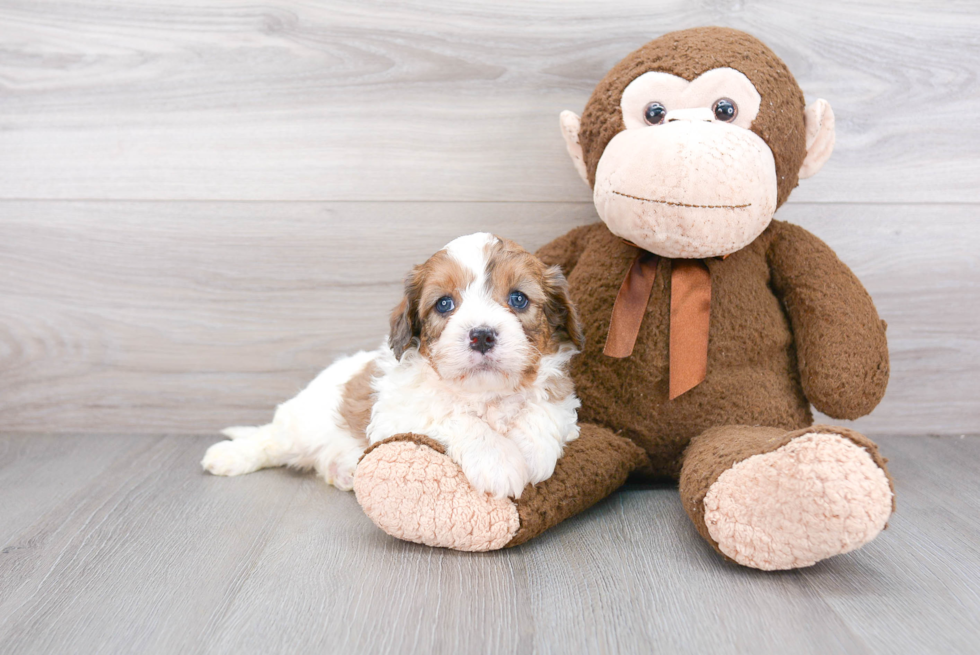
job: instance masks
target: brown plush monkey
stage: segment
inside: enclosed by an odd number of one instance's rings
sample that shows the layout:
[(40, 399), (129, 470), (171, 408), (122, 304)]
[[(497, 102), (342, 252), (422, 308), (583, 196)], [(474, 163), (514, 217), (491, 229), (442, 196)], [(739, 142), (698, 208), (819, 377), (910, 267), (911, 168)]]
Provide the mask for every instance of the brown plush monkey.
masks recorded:
[[(538, 256), (563, 268), (586, 330), (586, 347), (572, 367), (581, 409), (582, 436), (567, 447), (552, 479), (524, 491), (519, 501), (478, 497), (435, 443), (414, 435), (399, 435), (368, 450), (355, 475), (355, 491), (367, 514), (391, 535), (433, 545), (480, 551), (519, 544), (613, 492), (633, 472), (679, 481), (683, 504), (700, 534), (725, 556), (741, 564), (766, 570), (802, 567), (861, 546), (880, 533), (893, 509), (892, 481), (874, 443), (843, 427), (812, 426), (811, 405), (834, 418), (853, 419), (871, 412), (884, 394), (889, 372), (885, 328), (863, 286), (825, 244), (801, 228), (772, 219), (800, 178), (815, 174), (830, 155), (834, 140), (834, 114), (823, 99), (805, 107), (803, 94), (785, 64), (753, 36), (726, 28), (699, 28), (664, 35), (627, 56), (598, 84), (581, 117), (563, 111), (560, 124), (575, 167), (592, 188), (601, 223), (578, 228), (541, 249)], [(447, 515), (445, 507), (458, 508), (450, 525), (437, 525), (426, 517)]]

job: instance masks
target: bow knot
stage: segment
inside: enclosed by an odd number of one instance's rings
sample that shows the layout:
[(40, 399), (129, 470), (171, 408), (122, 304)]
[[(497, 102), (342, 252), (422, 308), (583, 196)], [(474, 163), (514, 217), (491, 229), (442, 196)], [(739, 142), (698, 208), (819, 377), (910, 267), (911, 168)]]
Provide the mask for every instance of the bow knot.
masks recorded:
[[(706, 378), (711, 291), (710, 272), (702, 259), (672, 259), (671, 264), (671, 286), (669, 344), (669, 396), (671, 401), (697, 385)], [(660, 257), (641, 249), (627, 273), (615, 300), (604, 352), (608, 357), (623, 358), (631, 355), (652, 290)]]

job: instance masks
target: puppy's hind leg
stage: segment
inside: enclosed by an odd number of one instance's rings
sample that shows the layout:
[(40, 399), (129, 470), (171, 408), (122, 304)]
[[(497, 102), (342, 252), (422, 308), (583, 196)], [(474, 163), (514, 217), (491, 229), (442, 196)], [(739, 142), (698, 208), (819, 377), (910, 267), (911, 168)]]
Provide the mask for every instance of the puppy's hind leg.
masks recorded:
[(271, 424), (258, 427), (232, 427), (222, 432), (232, 440), (214, 444), (208, 450), (202, 462), (203, 468), (216, 475), (235, 476), (269, 467), (288, 466), (301, 470), (315, 469), (327, 482), (345, 490), (351, 490), (353, 473), (360, 456), (368, 444), (362, 435), (371, 410), (371, 382), (376, 369), (372, 361), (378, 356), (378, 352), (361, 352), (336, 362), (323, 371), (298, 395), (277, 407)]
[(349, 491), (353, 489), (354, 472), (367, 444), (366, 440), (357, 437), (346, 430), (338, 429), (332, 435), (328, 443), (316, 454), (313, 465), (318, 474), (328, 483), (343, 491)]
[(203, 468), (214, 475), (227, 476), (235, 476), (253, 472), (263, 468), (282, 466), (283, 449), (274, 432), (276, 424), (269, 424), (264, 426), (253, 427), (249, 426), (230, 427), (221, 432), (231, 440), (214, 443), (207, 451), (201, 463)]

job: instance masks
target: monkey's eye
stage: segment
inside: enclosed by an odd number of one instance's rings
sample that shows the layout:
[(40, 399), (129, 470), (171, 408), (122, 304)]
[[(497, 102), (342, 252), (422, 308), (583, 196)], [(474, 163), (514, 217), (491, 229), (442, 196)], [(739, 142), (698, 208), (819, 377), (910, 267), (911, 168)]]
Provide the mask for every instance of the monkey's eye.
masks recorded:
[(667, 111), (663, 104), (659, 102), (650, 102), (644, 109), (644, 119), (648, 125), (657, 125), (663, 123)]
[(527, 308), (529, 301), (527, 297), (522, 292), (515, 290), (510, 293), (508, 300), (509, 305), (516, 310), (523, 310)]
[(727, 98), (722, 98), (715, 102), (712, 109), (715, 117), (718, 121), (729, 122), (733, 121), (737, 115), (738, 111), (737, 106), (733, 101)]
[(441, 314), (445, 314), (451, 312), (455, 307), (455, 305), (452, 297), (448, 296), (444, 296), (437, 301), (435, 305), (435, 310)]

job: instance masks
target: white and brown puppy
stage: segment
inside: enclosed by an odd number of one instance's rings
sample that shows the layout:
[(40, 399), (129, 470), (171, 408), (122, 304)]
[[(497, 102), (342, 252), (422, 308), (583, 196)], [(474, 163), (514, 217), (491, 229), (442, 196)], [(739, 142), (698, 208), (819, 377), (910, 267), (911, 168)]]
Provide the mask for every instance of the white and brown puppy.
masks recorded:
[(475, 489), (501, 497), (519, 497), (526, 485), (549, 479), (566, 443), (578, 437), (577, 400), (566, 366), (581, 347), (581, 329), (560, 268), (547, 266), (514, 243), (483, 232), (456, 239), (411, 272), (406, 281), (405, 296), (391, 317), (391, 331), (386, 344), (374, 352), (361, 352), (333, 363), (294, 398), (279, 406), (272, 423), (259, 427), (233, 427), (223, 432), (233, 440), (216, 443), (208, 449), (201, 466), (215, 475), (237, 475), (276, 465), (316, 470), (326, 481), (345, 491), (352, 488), (356, 464), (367, 445), (404, 432), (428, 436), (446, 446), (448, 456), (458, 463)]

